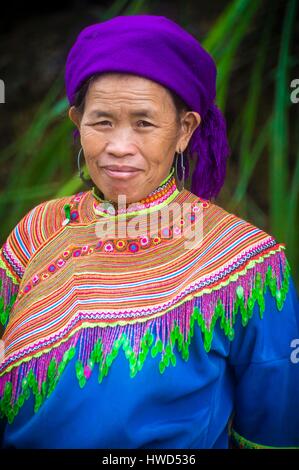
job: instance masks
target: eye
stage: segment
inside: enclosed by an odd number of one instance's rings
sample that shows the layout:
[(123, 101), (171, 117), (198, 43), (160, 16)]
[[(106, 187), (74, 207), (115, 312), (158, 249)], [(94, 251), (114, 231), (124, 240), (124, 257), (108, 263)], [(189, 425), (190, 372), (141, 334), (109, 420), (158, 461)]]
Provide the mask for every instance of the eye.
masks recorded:
[(101, 125), (105, 123), (109, 123), (111, 122), (106, 120), (104, 121), (103, 121), (95, 123), (95, 125)]
[(145, 125), (147, 126), (142, 126), (140, 127), (145, 127), (152, 126), (152, 124), (146, 121), (139, 121), (139, 122), (147, 124)]

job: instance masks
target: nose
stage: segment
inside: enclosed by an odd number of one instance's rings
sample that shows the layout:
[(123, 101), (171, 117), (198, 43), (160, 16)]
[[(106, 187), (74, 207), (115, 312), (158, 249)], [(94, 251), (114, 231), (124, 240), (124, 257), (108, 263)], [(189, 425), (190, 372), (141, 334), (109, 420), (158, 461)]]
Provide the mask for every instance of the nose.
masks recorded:
[(106, 147), (106, 152), (116, 157), (121, 157), (135, 154), (134, 143), (132, 136), (131, 131), (128, 127), (121, 127), (123, 128), (115, 129), (111, 135), (109, 141)]

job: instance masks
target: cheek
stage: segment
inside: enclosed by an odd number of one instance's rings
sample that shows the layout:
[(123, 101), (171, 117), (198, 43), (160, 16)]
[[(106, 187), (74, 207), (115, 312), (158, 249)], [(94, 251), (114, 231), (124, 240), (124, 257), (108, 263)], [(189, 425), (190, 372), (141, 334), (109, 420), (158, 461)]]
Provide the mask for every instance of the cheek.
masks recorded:
[(164, 129), (163, 132), (158, 133), (152, 135), (149, 143), (151, 151), (152, 158), (153, 158), (159, 163), (167, 158), (168, 155), (173, 153), (176, 145), (176, 141), (174, 133), (172, 128)]
[(102, 152), (105, 146), (105, 141), (103, 137), (93, 129), (89, 129), (81, 131), (81, 143), (85, 155), (88, 160), (91, 160)]
[(155, 144), (161, 143), (159, 144), (165, 147), (166, 147), (172, 144), (173, 144), (176, 139), (177, 135), (177, 128), (173, 123), (169, 124), (169, 123), (163, 125), (162, 123), (161, 129), (157, 129), (157, 133), (153, 133), (153, 140)]

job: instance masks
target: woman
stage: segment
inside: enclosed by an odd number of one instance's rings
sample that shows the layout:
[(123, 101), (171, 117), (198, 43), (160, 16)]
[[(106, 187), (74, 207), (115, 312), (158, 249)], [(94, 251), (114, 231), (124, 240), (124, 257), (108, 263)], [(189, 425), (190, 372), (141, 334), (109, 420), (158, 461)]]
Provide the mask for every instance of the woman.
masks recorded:
[[(43, 202), (28, 212), (10, 234), (1, 251), (3, 345), (4, 353), (0, 371), (1, 412), (4, 419), (3, 447), (30, 448), (176, 448), (299, 447), (299, 367), (292, 341), (299, 337), (298, 299), (283, 243), (278, 243), (272, 236), (213, 203), (223, 184), (229, 148), (224, 118), (215, 103), (216, 69), (214, 61), (193, 36), (164, 16), (139, 15), (118, 17), (83, 29), (69, 52), (66, 65), (66, 91), (70, 103), (69, 116), (77, 127), (82, 144), (78, 157), (80, 175), (91, 187), (74, 195)], [(184, 178), (189, 174), (188, 156), (196, 159), (191, 191), (184, 188)], [(85, 179), (79, 163), (84, 154), (91, 180)]]

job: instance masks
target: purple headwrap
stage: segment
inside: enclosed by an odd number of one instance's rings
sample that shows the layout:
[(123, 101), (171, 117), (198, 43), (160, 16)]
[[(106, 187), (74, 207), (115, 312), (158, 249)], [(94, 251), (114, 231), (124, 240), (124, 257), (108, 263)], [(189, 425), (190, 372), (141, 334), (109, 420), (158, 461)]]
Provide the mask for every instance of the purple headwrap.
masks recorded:
[[(202, 121), (191, 137), (187, 150), (192, 159), (195, 153), (197, 159), (192, 178), (191, 191), (201, 197), (209, 199), (217, 196), (223, 184), (226, 171), (226, 160), (231, 150), (227, 140), (225, 119), (214, 101), (216, 94), (216, 80), (217, 70), (214, 60), (193, 36), (173, 21), (163, 16), (150, 15), (117, 16), (106, 21), (88, 26), (80, 32), (67, 57), (65, 73), (66, 92), (70, 105), (74, 104), (75, 94), (83, 83), (93, 75), (108, 72), (117, 72), (130, 73), (153, 80), (173, 91), (184, 101), (189, 110), (199, 112)], [(189, 161), (185, 158), (186, 178), (189, 174)]]

